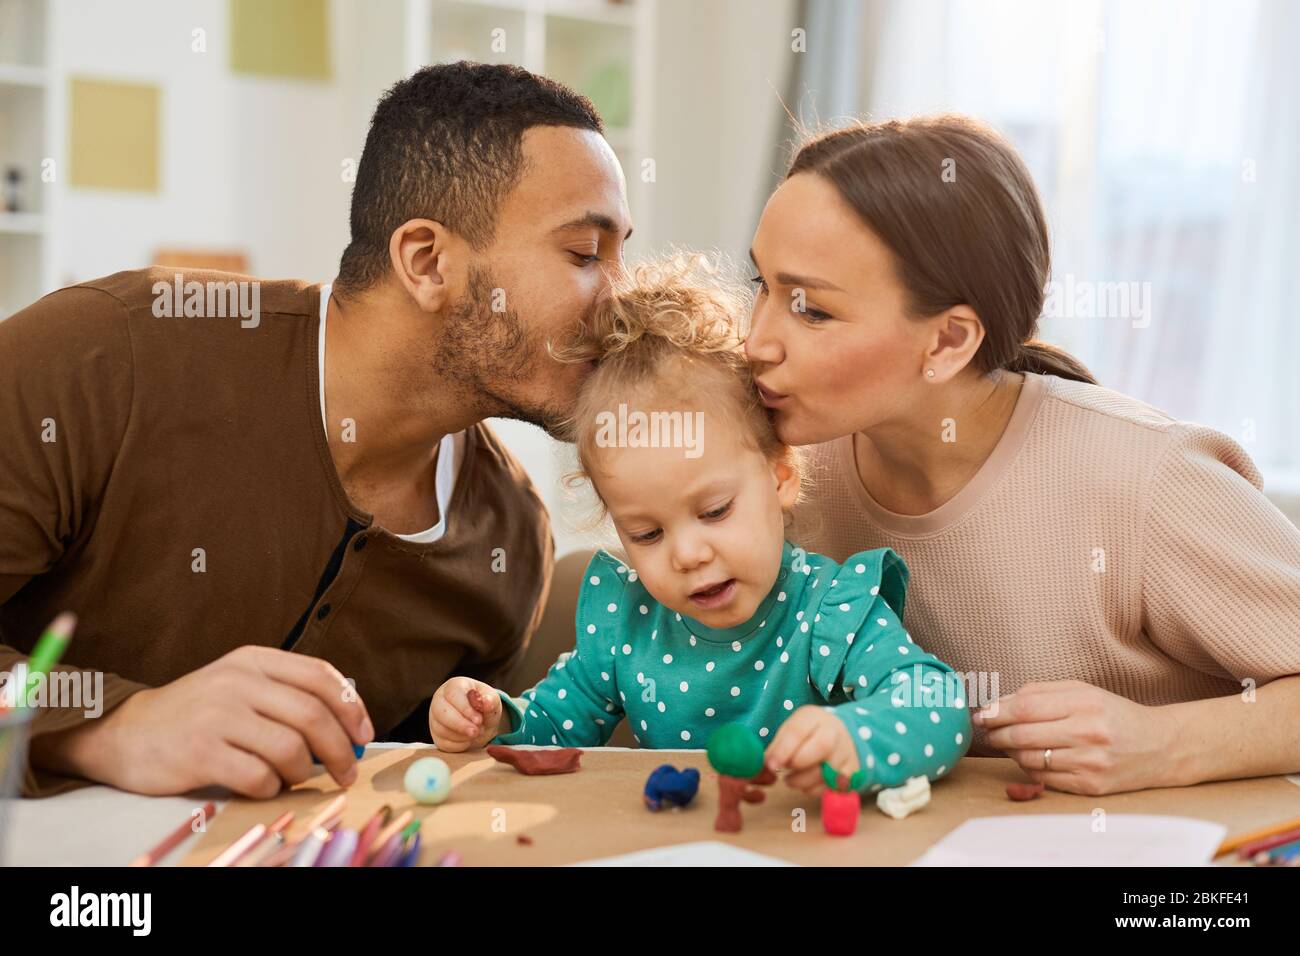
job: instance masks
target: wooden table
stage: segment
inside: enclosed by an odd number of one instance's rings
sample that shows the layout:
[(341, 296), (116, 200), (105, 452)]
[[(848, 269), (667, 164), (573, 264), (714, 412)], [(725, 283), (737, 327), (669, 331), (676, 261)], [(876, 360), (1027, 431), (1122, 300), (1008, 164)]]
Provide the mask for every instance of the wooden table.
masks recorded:
[[(422, 823), (421, 865), (433, 864), (447, 849), (460, 852), (464, 865), (549, 865), (566, 864), (674, 844), (714, 839), (795, 863), (817, 865), (905, 865), (914, 861), (939, 839), (968, 818), (1008, 814), (1107, 812), (1195, 817), (1222, 823), (1233, 834), (1300, 815), (1300, 787), (1281, 776), (1097, 797), (1047, 792), (1039, 800), (1016, 804), (1005, 797), (1004, 784), (1025, 778), (1010, 758), (967, 758), (933, 787), (931, 804), (903, 821), (889, 819), (867, 798), (856, 835), (845, 839), (827, 836), (821, 828), (819, 802), (780, 784), (768, 788), (764, 804), (742, 806), (744, 829), (740, 834), (717, 834), (713, 829), (718, 786), (703, 751), (589, 750), (582, 755), (582, 770), (570, 775), (527, 777), (481, 753), (443, 754), (425, 746), (388, 749), (371, 748), (359, 766), (359, 779), (349, 790), (343, 825), (358, 829), (385, 803), (398, 812), (410, 808)], [(288, 808), (296, 812), (290, 838), (301, 835), (310, 816), (341, 791), (323, 775), (269, 801), (230, 800), (183, 859), (183, 865), (203, 865), (256, 822), (270, 822)], [(664, 763), (701, 770), (701, 788), (690, 808), (652, 813), (641, 802), (644, 783), (651, 770)], [(438, 807), (419, 807), (403, 791), (403, 774), (413, 759), (438, 755), (453, 769), (453, 793)], [(519, 834), (532, 839), (531, 845), (519, 843)]]

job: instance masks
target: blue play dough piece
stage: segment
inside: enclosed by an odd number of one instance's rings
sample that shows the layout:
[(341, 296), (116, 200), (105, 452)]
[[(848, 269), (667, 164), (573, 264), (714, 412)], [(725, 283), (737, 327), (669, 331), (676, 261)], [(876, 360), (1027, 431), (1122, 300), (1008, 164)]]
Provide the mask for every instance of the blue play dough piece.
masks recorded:
[[(359, 760), (364, 756), (365, 750), (365, 745), (354, 744), (352, 747), (355, 758)], [(312, 762), (320, 765), (322, 762), (314, 753), (310, 754)]]
[(700, 775), (698, 770), (691, 768), (679, 771), (671, 765), (665, 764), (655, 769), (648, 777), (644, 791), (644, 799), (647, 807), (652, 811), (657, 811), (666, 805), (680, 807), (688, 805), (695, 795), (699, 787)]
[(451, 773), (447, 764), (439, 758), (425, 757), (414, 761), (406, 770), (403, 781), (406, 792), (420, 804), (439, 804), (447, 798), (451, 789)]

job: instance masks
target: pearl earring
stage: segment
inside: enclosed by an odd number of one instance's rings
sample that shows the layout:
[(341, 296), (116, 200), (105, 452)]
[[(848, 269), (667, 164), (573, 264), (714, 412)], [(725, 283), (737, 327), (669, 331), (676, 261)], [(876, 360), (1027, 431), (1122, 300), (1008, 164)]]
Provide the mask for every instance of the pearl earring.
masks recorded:
[(932, 369), (927, 369), (925, 373), (927, 378), (933, 379), (935, 375), (935, 371)]

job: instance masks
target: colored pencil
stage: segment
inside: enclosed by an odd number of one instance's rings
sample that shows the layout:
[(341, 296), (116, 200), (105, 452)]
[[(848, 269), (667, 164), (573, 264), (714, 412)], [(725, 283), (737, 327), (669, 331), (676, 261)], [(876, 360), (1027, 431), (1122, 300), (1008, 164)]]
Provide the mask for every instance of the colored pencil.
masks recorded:
[(259, 842), (252, 846), (234, 862), (233, 866), (243, 868), (260, 866), (265, 860), (283, 846), (285, 841), (283, 835), (294, 818), (294, 811), (286, 811), (267, 828), (264, 838)]
[(1235, 851), (1247, 844), (1280, 834), (1292, 829), (1300, 828), (1300, 818), (1294, 818), (1289, 820), (1254, 830), (1226, 839), (1214, 854), (1217, 857)]
[(412, 812), (408, 809), (387, 825), (377, 836), (367, 861), (367, 865), (373, 865), (374, 857), (378, 851), (384, 849), (391, 840), (400, 833), (403, 828), (410, 822), (413, 816)]
[(319, 867), (342, 867), (348, 865), (357, 845), (357, 831), (349, 828), (340, 828), (335, 831), (334, 837), (322, 852), (315, 865)]
[(25, 685), (20, 691), (15, 709), (26, 708), (27, 697), (39, 681), (60, 659), (71, 637), (76, 625), (76, 615), (66, 611), (56, 616), (39, 639), (28, 659)]
[[(196, 832), (193, 828), (194, 818), (192, 814), (188, 819), (165, 837), (155, 846), (131, 862), (130, 867), (148, 867), (153, 866), (172, 851), (178, 845)], [(202, 818), (204, 825), (215, 815), (216, 810), (214, 802), (208, 802), (201, 809)]]
[(349, 865), (354, 867), (363, 866), (368, 856), (375, 839), (382, 828), (387, 825), (391, 817), (391, 809), (390, 805), (384, 805), (371, 819), (362, 830), (353, 856)]

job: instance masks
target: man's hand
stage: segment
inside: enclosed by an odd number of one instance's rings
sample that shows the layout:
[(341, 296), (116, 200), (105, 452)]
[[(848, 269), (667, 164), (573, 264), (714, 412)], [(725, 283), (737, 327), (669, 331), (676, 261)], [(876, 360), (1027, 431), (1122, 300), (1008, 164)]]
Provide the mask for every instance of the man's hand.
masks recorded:
[(36, 765), (81, 776), (133, 792), (154, 795), (176, 794), (213, 784), (249, 797), (266, 798), (313, 775), (311, 757), (314, 753), (341, 787), (356, 781), (354, 745), (371, 742), (375, 731), (362, 700), (340, 672), (324, 660), (261, 646), (243, 646), (202, 668), (161, 687), (138, 692), (104, 716), (72, 729), (33, 739), (32, 757)]
[(856, 748), (846, 725), (835, 713), (821, 706), (805, 705), (796, 710), (779, 728), (765, 755), (765, 765), (775, 772), (787, 771), (785, 781), (789, 786), (807, 793), (816, 793), (825, 788), (821, 766), (826, 761), (839, 773), (851, 775), (859, 769), (859, 763)]
[(461, 752), (482, 747), (499, 733), (503, 715), (501, 700), (497, 690), (485, 683), (466, 677), (453, 677), (442, 684), (432, 697), (429, 713), (430, 736), (438, 749), (448, 752)]

